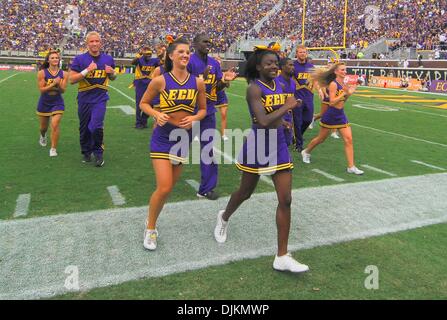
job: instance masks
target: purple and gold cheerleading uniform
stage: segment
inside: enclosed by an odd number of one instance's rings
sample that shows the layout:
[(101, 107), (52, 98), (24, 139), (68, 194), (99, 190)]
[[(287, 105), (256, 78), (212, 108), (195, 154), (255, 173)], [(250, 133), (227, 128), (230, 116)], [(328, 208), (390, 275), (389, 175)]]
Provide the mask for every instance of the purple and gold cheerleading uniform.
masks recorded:
[[(327, 111), (323, 114), (320, 120), (320, 126), (325, 128), (334, 129), (345, 128), (350, 126), (349, 122), (344, 112), (344, 108), (339, 109), (329, 104)], [(336, 97), (340, 96), (343, 92), (343, 86), (336, 81), (337, 88)], [(341, 101), (346, 101), (345, 99)]]
[[(254, 107), (249, 104), (249, 110), (253, 122), (252, 129), (245, 141), (237, 160), (236, 165), (239, 170), (250, 173), (257, 174), (273, 174), (278, 171), (293, 169), (293, 163), (287, 147), (285, 134), (282, 125), (276, 129), (266, 129), (259, 126), (252, 108)], [(264, 111), (268, 114), (273, 112), (283, 106), (286, 100), (287, 96), (284, 92), (278, 79), (274, 79), (273, 88), (258, 79), (253, 82), (258, 85), (262, 92), (262, 100)]]
[(102, 156), (104, 148), (103, 145), (103, 135), (104, 119), (106, 111), (106, 104), (109, 99), (108, 90), (109, 79), (105, 69), (106, 64), (115, 69), (115, 62), (111, 56), (103, 53), (95, 57), (88, 52), (75, 57), (71, 66), (71, 69), (77, 72), (81, 72), (89, 66), (92, 61), (96, 63), (97, 69), (89, 72), (83, 79), (79, 81), (77, 101), (78, 99), (78, 115), (80, 122), (80, 138), (81, 152), (85, 155), (89, 155), (93, 152), (95, 156)]
[[(196, 53), (192, 53), (189, 63), (187, 67), (189, 72), (193, 75), (199, 78), (203, 78), (203, 74), (208, 66), (209, 68), (208, 76), (204, 81), (206, 89), (207, 116), (200, 121), (200, 133), (199, 137), (202, 137), (202, 133), (209, 129), (216, 130), (216, 119), (215, 115), (216, 111), (217, 93), (217, 85), (223, 76), (219, 62), (213, 58), (208, 56), (204, 60)], [(214, 189), (217, 185), (218, 173), (218, 167), (215, 161), (205, 163), (201, 158), (200, 164), (201, 172), (201, 181), (198, 193), (203, 195)], [(214, 136), (210, 136), (208, 140), (200, 139), (200, 149), (203, 150), (209, 143), (214, 144)], [(210, 148), (209, 155), (212, 160), (213, 158), (213, 148)]]
[[(294, 96), (296, 88), (296, 83), (291, 77), (288, 82), (281, 74), (277, 78), (278, 80), (283, 86), (284, 93), (286, 94), (286, 97), (293, 96)], [(293, 120), (292, 111), (290, 110), (284, 115), (283, 119), (287, 122), (292, 124), (292, 129), (288, 130), (285, 126), (284, 128), (284, 132), (286, 139), (287, 146), (291, 146), (293, 139)]]
[[(65, 109), (64, 101), (62, 95), (58, 89), (53, 87), (54, 89), (47, 92), (42, 93), (40, 97), (38, 102), (36, 114), (40, 116), (52, 116), (56, 114), (63, 114)], [(48, 69), (44, 69), (44, 78), (47, 86), (53, 83), (54, 79), (58, 77), (62, 80), (64, 76), (63, 74), (63, 70), (59, 70), (54, 76)]]
[(160, 60), (157, 58), (151, 58), (147, 59), (143, 56), (136, 61), (135, 78), (134, 82), (136, 97), (136, 127), (147, 127), (147, 122), (148, 116), (143, 112), (141, 110), (139, 106), (142, 98), (149, 84), (152, 79), (152, 75), (154, 71), (160, 64)]
[[(179, 164), (187, 161), (187, 158), (191, 141), (191, 129), (187, 130), (168, 123), (162, 126), (156, 126), (153, 132), (150, 144), (150, 157), (153, 159), (163, 159), (170, 160), (174, 164)], [(187, 78), (182, 82), (178, 81), (171, 72), (162, 74), (165, 80), (165, 88), (160, 94), (160, 106), (161, 112), (168, 114), (174, 112), (182, 110), (193, 114), (197, 100), (198, 93), (197, 80), (193, 75), (189, 74)], [(176, 132), (171, 132), (177, 128)]]
[(295, 61), (294, 64), (294, 77), (297, 83), (295, 97), (302, 100), (302, 106), (293, 109), (293, 117), (296, 142), (296, 149), (302, 149), (304, 142), (303, 135), (313, 120), (314, 106), (313, 100), (314, 96), (310, 81), (310, 72), (314, 69), (314, 65), (308, 62), (302, 63)]
[[(160, 96), (158, 93), (157, 95), (152, 101), (151, 106), (154, 108), (159, 108), (160, 102)], [(166, 72), (163, 65), (160, 65), (159, 67), (160, 71), (160, 75), (166, 74), (164, 73)]]
[(215, 107), (217, 108), (224, 107), (228, 107), (228, 99), (225, 91), (223, 90), (217, 92), (217, 99)]

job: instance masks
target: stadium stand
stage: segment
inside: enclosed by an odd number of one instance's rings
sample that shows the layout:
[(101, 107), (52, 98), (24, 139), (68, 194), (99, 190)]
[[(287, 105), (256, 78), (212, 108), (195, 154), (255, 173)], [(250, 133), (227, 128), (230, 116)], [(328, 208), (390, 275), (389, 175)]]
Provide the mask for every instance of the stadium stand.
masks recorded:
[[(301, 19), (303, 7), (302, 1), (284, 0), (276, 2), (261, 0), (244, 1), (238, 0), (187, 0), (180, 2), (172, 0), (80, 0), (71, 2), (55, 0), (50, 3), (43, 0), (5, 0), (0, 15), (0, 49), (38, 52), (55, 45), (68, 50), (77, 50), (83, 47), (83, 37), (88, 31), (95, 30), (103, 35), (106, 50), (114, 52), (119, 56), (123, 56), (124, 52), (135, 53), (143, 44), (156, 42), (167, 33), (192, 35), (204, 31), (209, 33), (215, 44), (215, 51), (224, 53), (236, 40), (253, 39), (287, 39), (295, 43), (301, 40)], [(424, 0), (412, 1), (408, 0), (382, 1), (377, 4), (379, 8), (379, 22), (376, 28), (367, 28), (365, 21), (368, 17), (364, 10), (371, 1), (363, 0), (349, 1), (347, 43), (347, 49), (365, 48), (385, 35), (396, 40), (389, 44), (392, 51), (405, 46), (428, 50), (443, 49), (446, 45), (447, 23), (447, 0)], [(342, 43), (343, 8), (344, 0), (327, 0), (321, 1), (307, 0), (306, 21), (306, 38), (312, 46), (334, 46)], [(257, 31), (252, 27), (270, 12), (275, 5), (281, 5), (279, 12), (273, 15)]]

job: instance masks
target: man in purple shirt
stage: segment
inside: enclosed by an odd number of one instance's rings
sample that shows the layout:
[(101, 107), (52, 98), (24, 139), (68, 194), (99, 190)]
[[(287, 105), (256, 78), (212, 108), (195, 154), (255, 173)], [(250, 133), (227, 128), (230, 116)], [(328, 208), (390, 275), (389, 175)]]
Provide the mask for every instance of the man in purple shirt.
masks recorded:
[(310, 75), (314, 68), (314, 65), (308, 61), (307, 50), (305, 46), (299, 45), (296, 49), (296, 56), (297, 60), (294, 63), (294, 77), (297, 85), (296, 88), (295, 97), (302, 100), (302, 106), (298, 108), (293, 108), (293, 119), (296, 142), (295, 149), (300, 152), (303, 148), (304, 141), (303, 136), (305, 132), (311, 123), (313, 118), (314, 108), (313, 100), (314, 96), (313, 91), (313, 86), (310, 77)]
[[(204, 34), (197, 34), (193, 40), (193, 44), (195, 51), (190, 57), (190, 61), (187, 68), (190, 73), (197, 77), (204, 79), (206, 88), (207, 106), (207, 115), (204, 119), (200, 121), (200, 137), (202, 137), (203, 130), (212, 129), (216, 130), (216, 119), (215, 115), (216, 111), (217, 91), (229, 86), (229, 82), (235, 79), (237, 75), (232, 69), (222, 74), (219, 62), (208, 55), (212, 44), (208, 35)], [(207, 139), (200, 138), (201, 159), (201, 181), (197, 196), (200, 198), (206, 198), (215, 201), (218, 197), (218, 193), (214, 190), (217, 184), (218, 172), (217, 162), (204, 162), (202, 158), (202, 151), (209, 143), (213, 144), (214, 136)], [(213, 149), (210, 147), (209, 157), (213, 160)]]
[(75, 57), (71, 66), (69, 77), (71, 84), (78, 83), (78, 114), (80, 122), (80, 138), (81, 152), (83, 155), (83, 162), (91, 162), (91, 157), (93, 153), (95, 157), (95, 166), (100, 167), (104, 166), (103, 152), (104, 148), (103, 143), (103, 134), (104, 120), (106, 109), (106, 104), (109, 99), (108, 90), (108, 84), (109, 80), (115, 80), (116, 76), (114, 69), (115, 63), (112, 57), (100, 51), (102, 45), (100, 35), (96, 32), (89, 32), (86, 37), (86, 41), (88, 52)]

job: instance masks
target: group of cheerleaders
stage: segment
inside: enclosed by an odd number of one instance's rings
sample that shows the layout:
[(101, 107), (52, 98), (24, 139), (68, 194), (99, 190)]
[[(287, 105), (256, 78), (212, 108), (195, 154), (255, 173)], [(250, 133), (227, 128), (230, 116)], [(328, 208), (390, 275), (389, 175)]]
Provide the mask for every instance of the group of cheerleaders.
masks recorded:
[[(272, 264), (275, 270), (299, 273), (309, 270), (308, 266), (295, 260), (288, 251), (288, 241), (291, 222), (292, 184), (293, 161), (290, 154), (286, 135), (291, 126), (285, 119), (289, 118), (292, 110), (301, 106), (302, 101), (288, 92), (287, 82), (293, 87), (293, 80), (287, 77), (288, 59), (282, 60), (276, 50), (268, 47), (257, 47), (248, 60), (244, 75), (248, 84), (246, 98), (252, 122), (251, 137), (247, 137), (237, 159), (236, 165), (242, 175), (239, 187), (231, 195), (225, 209), (218, 212), (214, 233), (215, 240), (219, 243), (224, 243), (227, 239), (229, 220), (243, 202), (250, 198), (256, 187), (261, 175), (268, 174), (272, 179), (276, 192), (278, 201), (276, 211), (277, 239), (277, 253)], [(150, 145), (152, 162), (155, 174), (156, 188), (150, 199), (143, 244), (147, 250), (156, 250), (159, 236), (156, 226), (158, 218), (168, 197), (179, 178), (187, 155), (182, 151), (190, 148), (171, 148), (180, 141), (171, 141), (169, 137), (172, 130), (185, 130), (190, 139), (179, 143), (191, 144), (193, 122), (202, 120), (206, 115), (207, 94), (204, 79), (191, 76), (187, 69), (191, 53), (190, 43), (184, 38), (172, 39), (165, 49), (164, 64), (155, 71), (153, 77), (143, 95), (139, 107), (147, 116), (154, 118), (155, 124)], [(351, 128), (344, 112), (345, 101), (355, 92), (357, 86), (344, 84), (344, 79), (347, 73), (345, 63), (336, 62), (326, 68), (312, 70), (311, 80), (323, 96), (324, 107), (320, 115), (320, 132), (301, 152), (303, 162), (310, 163), (310, 153), (331, 134), (334, 127), (338, 129), (345, 143), (345, 152), (348, 164), (347, 173), (363, 174), (354, 164)], [(58, 99), (65, 90), (67, 82), (65, 72), (59, 69), (60, 55), (55, 51), (50, 51), (41, 70), (38, 74), (38, 85), (41, 92), (37, 113), (40, 119), (40, 145), (46, 145), (46, 137), (50, 116), (52, 131), (50, 156), (57, 156), (56, 150), (59, 133), (59, 125), (62, 113), (53, 109), (51, 114), (46, 113), (43, 107), (48, 101)], [(267, 158), (275, 158), (275, 163), (256, 161), (250, 161), (252, 152), (260, 147), (270, 153)], [(277, 145), (269, 150), (269, 135), (275, 137)], [(154, 108), (153, 100), (162, 99), (159, 108)], [(265, 131), (265, 139), (258, 139), (258, 131)], [(280, 72), (284, 73), (282, 80)]]

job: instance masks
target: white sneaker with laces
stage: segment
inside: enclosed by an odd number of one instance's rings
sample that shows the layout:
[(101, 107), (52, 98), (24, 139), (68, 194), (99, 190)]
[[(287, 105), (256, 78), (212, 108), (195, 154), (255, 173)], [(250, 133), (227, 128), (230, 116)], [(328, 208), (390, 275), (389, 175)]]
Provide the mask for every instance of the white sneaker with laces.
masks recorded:
[(331, 137), (335, 139), (340, 139), (340, 137), (337, 132), (338, 131), (335, 131), (331, 133)]
[(314, 128), (315, 118), (312, 118), (312, 121), (308, 127), (308, 129), (312, 130)]
[(42, 147), (43, 147), (47, 146), (47, 137), (45, 136), (40, 136), (39, 143)]
[(279, 257), (275, 255), (275, 259), (273, 263), (273, 267), (275, 270), (282, 271), (288, 271), (296, 273), (305, 272), (309, 270), (308, 266), (304, 264), (302, 264), (295, 260), (290, 253), (286, 253), (288, 254)]
[(223, 141), (226, 141), (230, 139), (225, 135), (223, 135), (222, 138)]
[(350, 173), (352, 173), (357, 175), (361, 175), (365, 172), (359, 169), (355, 166), (354, 166), (350, 168), (347, 168), (347, 172)]
[(143, 241), (144, 248), (148, 249), (149, 250), (155, 250), (157, 246), (157, 242), (158, 232), (155, 228), (155, 230), (152, 230), (146, 229), (144, 233), (144, 243)]
[(223, 213), (224, 215), (225, 210), (220, 210), (217, 216), (217, 222), (216, 226), (214, 230), (214, 234), (215, 240), (219, 243), (223, 243), (226, 241), (227, 235), (228, 221), (224, 221), (222, 217)]
[(305, 163), (309, 164), (311, 163), (310, 158), (311, 160), (311, 154), (307, 153), (305, 148), (301, 152), (302, 157), (302, 161)]
[(55, 148), (51, 148), (49, 154), (50, 157), (54, 157), (58, 156), (57, 152)]

